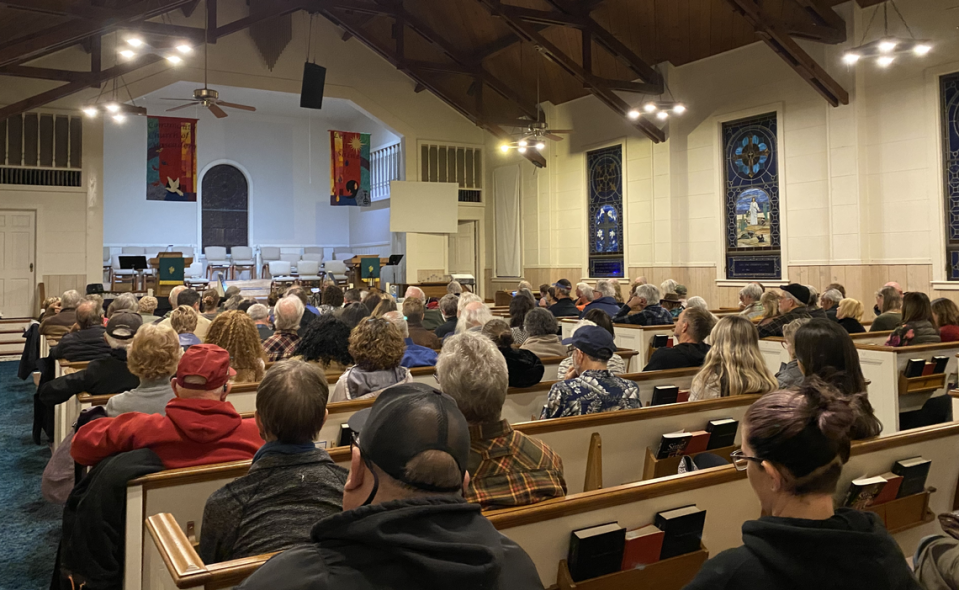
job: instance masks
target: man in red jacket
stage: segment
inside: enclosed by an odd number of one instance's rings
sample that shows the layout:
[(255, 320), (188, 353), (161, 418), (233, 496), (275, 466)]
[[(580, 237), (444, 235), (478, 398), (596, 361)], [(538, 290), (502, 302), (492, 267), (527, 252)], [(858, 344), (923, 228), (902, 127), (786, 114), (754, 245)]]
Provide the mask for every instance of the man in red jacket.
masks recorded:
[(236, 373), (230, 366), (229, 352), (211, 343), (191, 346), (184, 354), (179, 363), (173, 387), (177, 397), (167, 404), (165, 416), (156, 414), (126, 413), (114, 418), (104, 418), (92, 421), (80, 429), (73, 439), (71, 453), (75, 461), (83, 465), (93, 465), (114, 454), (148, 447), (157, 454), (167, 469), (250, 459), (264, 443), (253, 419), (244, 420), (226, 399), (231, 387), (228, 379)]

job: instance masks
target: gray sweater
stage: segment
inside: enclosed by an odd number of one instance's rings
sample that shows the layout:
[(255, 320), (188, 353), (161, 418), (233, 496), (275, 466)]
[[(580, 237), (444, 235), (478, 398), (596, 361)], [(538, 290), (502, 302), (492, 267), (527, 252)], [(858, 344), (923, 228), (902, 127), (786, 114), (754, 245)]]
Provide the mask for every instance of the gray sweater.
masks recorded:
[(336, 465), (325, 450), (318, 449), (306, 453), (282, 455), (272, 454), (261, 457), (251, 467), (249, 473), (218, 490), (207, 500), (203, 516), (198, 556), (207, 564), (283, 550), (297, 544), (311, 542), (311, 528), (317, 521), (342, 511), (342, 497), (348, 471)]
[(135, 412), (165, 415), (166, 404), (175, 397), (169, 377), (165, 377), (159, 380), (149, 381), (141, 381), (140, 386), (132, 390), (115, 395), (106, 403), (106, 412), (109, 417), (114, 417), (124, 413)]

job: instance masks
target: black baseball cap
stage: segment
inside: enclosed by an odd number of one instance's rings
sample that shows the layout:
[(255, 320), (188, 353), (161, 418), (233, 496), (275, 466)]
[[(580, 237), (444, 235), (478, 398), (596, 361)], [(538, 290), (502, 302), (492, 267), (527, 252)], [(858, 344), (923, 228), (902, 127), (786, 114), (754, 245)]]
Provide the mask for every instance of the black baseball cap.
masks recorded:
[(782, 290), (788, 293), (800, 301), (801, 305), (807, 305), (809, 300), (810, 294), (808, 288), (800, 284), (793, 283), (782, 287)]
[(109, 320), (106, 329), (106, 333), (113, 338), (120, 340), (125, 340), (132, 339), (138, 330), (142, 325), (142, 316), (136, 313), (125, 312), (121, 312), (113, 315)]
[(450, 454), (459, 468), (461, 475), (465, 476), (470, 452), (470, 438), (468, 424), (453, 398), (425, 384), (413, 382), (390, 387), (381, 393), (370, 408), (355, 413), (348, 421), (348, 427), (359, 436), (358, 446), (363, 457), (376, 465), (391, 477), (418, 489), (439, 492), (454, 492), (462, 489), (461, 481), (456, 487), (446, 488), (412, 480), (406, 476), (406, 468), (410, 461), (425, 451), (436, 450)]
[(608, 361), (616, 351), (616, 346), (612, 335), (604, 328), (597, 326), (584, 325), (577, 327), (572, 337), (561, 341), (565, 344), (572, 346), (593, 358)]

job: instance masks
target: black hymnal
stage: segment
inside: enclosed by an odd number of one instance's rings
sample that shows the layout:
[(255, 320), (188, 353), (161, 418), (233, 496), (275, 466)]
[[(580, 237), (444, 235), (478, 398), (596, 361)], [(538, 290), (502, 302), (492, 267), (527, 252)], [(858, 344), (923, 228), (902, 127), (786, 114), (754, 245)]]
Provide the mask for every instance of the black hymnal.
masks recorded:
[(651, 404), (653, 406), (667, 404), (678, 403), (679, 388), (676, 386), (656, 386), (654, 389)]
[(686, 448), (693, 436), (692, 433), (681, 431), (679, 432), (669, 433), (662, 435), (661, 443), (657, 452), (656, 458), (660, 460), (671, 457), (683, 455)]
[(735, 439), (738, 428), (738, 421), (731, 418), (710, 420), (705, 429), (710, 435), (707, 450), (722, 448), (731, 446), (735, 444)]
[(904, 376), (908, 378), (921, 376), (926, 363), (925, 359), (909, 359), (904, 371)]
[(336, 446), (349, 446), (352, 441), (352, 431), (347, 423), (341, 424), (338, 445)]
[(925, 484), (929, 471), (932, 462), (921, 457), (915, 457), (908, 459), (900, 460), (895, 463), (891, 471), (895, 474), (902, 476), (903, 479), (898, 492), (897, 498), (905, 497), (923, 492), (925, 488)]
[(661, 556), (662, 560), (700, 550), (701, 539), (705, 521), (706, 511), (692, 505), (681, 508), (658, 513), (655, 518), (654, 524), (665, 532)]
[(946, 368), (949, 358), (945, 356), (935, 356), (932, 360), (935, 364), (933, 372), (935, 374), (940, 374), (945, 373)]
[(620, 570), (624, 550), (626, 529), (615, 522), (574, 531), (571, 534), (567, 563), (573, 580), (577, 582), (616, 572)]
[(666, 334), (659, 334), (653, 336), (653, 342), (652, 347), (656, 348), (668, 347), (668, 340), (670, 336)]

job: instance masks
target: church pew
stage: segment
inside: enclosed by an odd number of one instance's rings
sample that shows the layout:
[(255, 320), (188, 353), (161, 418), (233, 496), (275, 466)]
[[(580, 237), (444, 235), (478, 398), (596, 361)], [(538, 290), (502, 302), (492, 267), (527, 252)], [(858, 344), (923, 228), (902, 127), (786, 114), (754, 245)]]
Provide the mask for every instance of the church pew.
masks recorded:
[[(759, 339), (759, 347), (768, 368), (774, 374), (780, 370), (781, 363), (787, 363), (790, 361), (789, 354), (784, 345), (785, 341), (784, 337), (771, 337)], [(883, 345), (891, 334), (891, 331), (882, 331), (880, 332), (867, 332), (856, 334), (849, 335), (855, 344), (870, 344)]]
[[(639, 372), (647, 364), (650, 353), (650, 344), (654, 335), (664, 334), (672, 337), (674, 332), (674, 325), (654, 326), (643, 326), (628, 324), (614, 324), (614, 340), (618, 348), (637, 351), (633, 366), (630, 370)], [(564, 339), (569, 337), (578, 320), (570, 318), (562, 318), (560, 322)]]
[[(711, 556), (741, 544), (741, 527), (743, 522), (760, 517), (760, 507), (745, 475), (730, 465), (704, 471), (618, 486), (607, 489), (571, 495), (525, 507), (487, 512), (487, 517), (501, 532), (519, 544), (531, 557), (546, 587), (555, 583), (558, 562), (566, 557), (570, 531), (605, 522), (616, 521), (630, 529), (652, 522), (656, 512), (693, 504), (708, 511), (702, 541)], [(845, 466), (837, 491), (838, 501), (854, 478), (886, 472), (896, 460), (917, 456), (933, 460), (926, 489), (937, 489), (930, 497), (928, 516), (953, 510), (959, 464), (952, 459), (959, 445), (959, 422), (945, 424), (899, 433), (895, 436), (854, 442), (850, 462)], [(200, 560), (176, 519), (169, 513), (148, 517), (145, 527), (153, 542), (146, 540), (143, 571), (151, 581), (150, 589), (228, 588), (242, 581), (273, 555), (268, 554), (207, 566)], [(939, 531), (934, 519), (928, 517), (923, 522), (892, 533), (905, 555), (912, 555), (921, 537)]]

